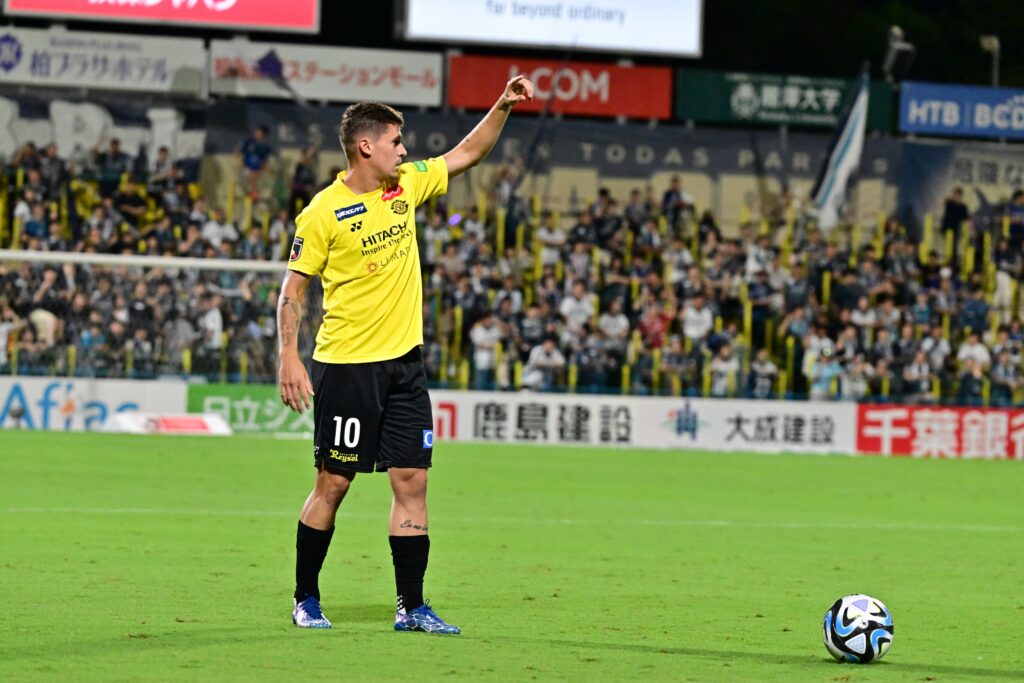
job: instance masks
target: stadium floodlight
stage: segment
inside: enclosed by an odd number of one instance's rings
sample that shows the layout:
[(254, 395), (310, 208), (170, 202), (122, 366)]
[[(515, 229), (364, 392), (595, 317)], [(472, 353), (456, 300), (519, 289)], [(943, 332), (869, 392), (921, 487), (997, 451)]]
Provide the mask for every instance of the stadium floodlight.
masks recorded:
[(995, 35), (980, 35), (980, 46), (983, 51), (991, 53), (992, 57), (991, 74), (991, 83), (992, 87), (998, 87), (999, 83), (999, 74), (1001, 50), (1001, 45), (999, 37)]
[(899, 26), (894, 25), (889, 28), (888, 35), (888, 48), (883, 64), (883, 72), (889, 84), (894, 84), (904, 78), (909, 71), (916, 53), (916, 49), (914, 45), (904, 40), (904, 33)]

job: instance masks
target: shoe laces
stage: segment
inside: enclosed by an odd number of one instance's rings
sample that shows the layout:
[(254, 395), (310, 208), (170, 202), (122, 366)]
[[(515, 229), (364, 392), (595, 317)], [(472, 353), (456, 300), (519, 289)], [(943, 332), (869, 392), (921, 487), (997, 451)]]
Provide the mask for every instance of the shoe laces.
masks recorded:
[(308, 598), (300, 604), (302, 609), (311, 619), (323, 619), (323, 614), (319, 602), (314, 598)]
[(429, 601), (425, 601), (423, 606), (421, 608), (421, 615), (429, 620), (437, 623), (444, 624), (443, 620), (435, 613), (429, 603)]

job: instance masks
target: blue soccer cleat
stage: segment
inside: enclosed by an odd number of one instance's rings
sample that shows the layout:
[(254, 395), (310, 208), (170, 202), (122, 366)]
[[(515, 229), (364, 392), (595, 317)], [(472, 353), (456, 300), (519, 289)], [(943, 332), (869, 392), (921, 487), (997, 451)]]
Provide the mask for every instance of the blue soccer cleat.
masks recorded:
[(324, 616), (318, 599), (311, 596), (301, 602), (297, 602), (293, 611), (292, 618), (294, 624), (301, 628), (327, 629), (332, 628), (331, 622)]
[(394, 631), (415, 631), (439, 634), (461, 634), (461, 628), (446, 623), (435, 613), (427, 603), (406, 614), (400, 612), (396, 613)]

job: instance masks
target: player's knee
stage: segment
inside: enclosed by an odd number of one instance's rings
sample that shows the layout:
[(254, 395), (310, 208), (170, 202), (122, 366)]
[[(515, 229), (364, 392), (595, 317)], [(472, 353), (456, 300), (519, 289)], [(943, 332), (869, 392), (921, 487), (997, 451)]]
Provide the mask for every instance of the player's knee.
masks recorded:
[(426, 497), (428, 470), (419, 468), (392, 469), (392, 486), (395, 494), (404, 499), (421, 499)]
[(335, 506), (339, 505), (347, 492), (355, 475), (354, 473), (350, 473), (342, 474), (329, 472), (325, 470), (318, 475), (317, 486), (321, 496), (327, 504)]

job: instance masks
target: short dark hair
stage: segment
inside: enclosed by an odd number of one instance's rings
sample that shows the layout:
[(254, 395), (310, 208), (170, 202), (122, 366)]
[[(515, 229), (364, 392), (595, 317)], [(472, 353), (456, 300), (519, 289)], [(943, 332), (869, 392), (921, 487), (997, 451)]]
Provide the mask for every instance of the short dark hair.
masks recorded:
[(384, 133), (389, 125), (393, 124), (400, 127), (405, 123), (402, 114), (393, 108), (383, 103), (363, 101), (349, 106), (342, 115), (339, 130), (339, 140), (347, 158), (352, 159), (355, 155), (355, 147), (358, 136), (362, 133), (368, 133), (376, 138)]

